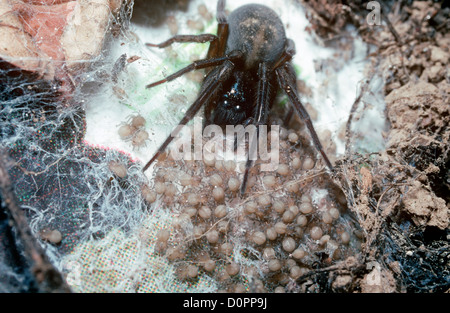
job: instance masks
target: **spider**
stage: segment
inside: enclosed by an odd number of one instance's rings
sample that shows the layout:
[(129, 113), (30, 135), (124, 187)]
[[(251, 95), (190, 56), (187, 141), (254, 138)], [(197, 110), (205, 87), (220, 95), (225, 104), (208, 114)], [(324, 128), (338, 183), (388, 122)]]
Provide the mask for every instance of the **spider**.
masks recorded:
[[(221, 126), (230, 125), (247, 125), (252, 124), (256, 126), (268, 124), (269, 114), (279, 88), (285, 92), (293, 108), (307, 126), (316, 149), (320, 152), (328, 168), (334, 170), (322, 146), (308, 114), (301, 102), (296, 88), (296, 74), (290, 61), (295, 54), (295, 47), (294, 42), (286, 37), (284, 26), (277, 14), (271, 9), (263, 5), (255, 4), (250, 4), (242, 6), (233, 11), (227, 18), (225, 12), (225, 0), (219, 0), (217, 6), (217, 18), (218, 26), (217, 35), (210, 34), (190, 35), (177, 35), (159, 44), (146, 44), (151, 47), (164, 48), (176, 42), (183, 42), (210, 43), (206, 58), (192, 63), (186, 67), (167, 77), (146, 86), (150, 88), (175, 79), (190, 71), (199, 69), (212, 68), (204, 78), (198, 97), (186, 112), (179, 125), (186, 125), (204, 105), (204, 125), (216, 124)], [(162, 144), (154, 155), (143, 168), (145, 172), (149, 167), (167, 147), (178, 133), (173, 133)], [(250, 169), (253, 165), (253, 161), (248, 157), (240, 190), (241, 196), (245, 193)]]

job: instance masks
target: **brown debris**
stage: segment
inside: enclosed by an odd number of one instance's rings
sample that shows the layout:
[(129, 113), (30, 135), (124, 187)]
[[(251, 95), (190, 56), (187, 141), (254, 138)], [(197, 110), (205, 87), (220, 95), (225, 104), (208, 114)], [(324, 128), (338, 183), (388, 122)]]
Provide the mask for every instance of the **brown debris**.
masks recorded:
[[(449, 103), (450, 81), (448, 66), (450, 52), (449, 9), (431, 1), (413, 1), (411, 6), (403, 2), (389, 3), (381, 2), (383, 24), (370, 26), (365, 20), (369, 11), (362, 12), (365, 7), (361, 2), (305, 0), (313, 30), (321, 37), (325, 44), (332, 44), (334, 38), (339, 38), (341, 26), (347, 23), (354, 24), (365, 41), (376, 46), (377, 50), (369, 56), (374, 66), (373, 71), (382, 76), (385, 83), (386, 118), (390, 123), (390, 129), (386, 136), (386, 150), (373, 157), (352, 154), (349, 148), (354, 134), (347, 131), (346, 154), (342, 161), (337, 183), (345, 194), (349, 208), (355, 214), (365, 238), (361, 255), (369, 265), (376, 261), (377, 267), (368, 267), (363, 276), (359, 276), (359, 287), (362, 292), (403, 292), (407, 290), (423, 290), (419, 278), (413, 288), (411, 281), (404, 283), (405, 276), (414, 277), (413, 272), (404, 273), (409, 266), (416, 266), (414, 272), (423, 275), (435, 275), (416, 262), (408, 263), (407, 254), (417, 250), (408, 237), (413, 235), (432, 231), (438, 234), (448, 233), (450, 215), (448, 174), (450, 129), (450, 107)], [(439, 271), (449, 270), (448, 264), (442, 266), (432, 262), (442, 257), (429, 242), (422, 245), (422, 250), (428, 253), (427, 261)], [(333, 282), (335, 288), (345, 285), (346, 277), (342, 276)], [(445, 249), (446, 245), (437, 236), (434, 244)], [(398, 260), (386, 259), (390, 253), (396, 253)], [(409, 233), (402, 232), (398, 225), (408, 226)], [(386, 237), (392, 240), (387, 246), (383, 243)], [(350, 116), (348, 126), (354, 117)], [(433, 290), (435, 285), (426, 290)], [(423, 257), (420, 262), (425, 262)]]
[(407, 191), (403, 200), (406, 212), (410, 214), (414, 223), (419, 226), (435, 226), (443, 230), (449, 227), (450, 211), (446, 205), (444, 199), (438, 197), (432, 192), (426, 189), (420, 181), (414, 181), (412, 188)]
[[(16, 1), (0, 0), (0, 15), (2, 19), (0, 26), (0, 59), (5, 61), (23, 70), (35, 73), (47, 80), (57, 79), (63, 81), (63, 85), (70, 85), (74, 83), (71, 77), (79, 71), (87, 68), (90, 62), (79, 62), (90, 60), (100, 54), (110, 22), (111, 11), (117, 12), (123, 2), (122, 0), (94, 0), (54, 1), (46, 0)], [(61, 90), (67, 92), (71, 89), (66, 87)]]
[(390, 271), (386, 269), (382, 269), (380, 265), (376, 263), (379, 266), (374, 266), (371, 272), (365, 275), (361, 283), (361, 293), (392, 293), (396, 292), (396, 281), (393, 275)]

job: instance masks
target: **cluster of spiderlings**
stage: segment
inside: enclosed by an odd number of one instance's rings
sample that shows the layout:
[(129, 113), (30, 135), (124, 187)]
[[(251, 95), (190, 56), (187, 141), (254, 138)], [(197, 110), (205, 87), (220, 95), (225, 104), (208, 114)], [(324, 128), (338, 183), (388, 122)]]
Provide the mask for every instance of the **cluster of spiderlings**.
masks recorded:
[(149, 134), (145, 129), (146, 120), (140, 115), (135, 116), (131, 117), (130, 121), (120, 126), (118, 130), (118, 133), (121, 139), (126, 141), (130, 141), (134, 148), (138, 148), (144, 145), (149, 138)]
[(176, 265), (178, 278), (193, 281), (203, 272), (216, 278), (224, 292), (260, 291), (277, 292), (300, 290), (297, 279), (316, 267), (325, 267), (353, 255), (359, 250), (362, 236), (345, 210), (345, 197), (335, 193), (331, 180), (315, 158), (315, 150), (309, 144), (308, 138), (292, 130), (288, 131), (283, 129), (280, 138), (280, 164), (276, 170), (262, 172), (257, 164), (252, 168), (245, 196), (241, 198), (240, 190), (245, 162), (237, 162), (230, 160), (174, 161), (168, 153), (157, 162), (152, 183), (142, 186), (142, 195), (150, 207), (160, 210), (170, 210), (174, 216), (171, 228), (160, 230), (157, 253), (163, 255)]
[[(141, 221), (143, 199), (129, 195), (139, 193), (139, 182), (144, 178), (140, 167), (134, 166), (128, 157), (116, 151), (99, 149), (87, 145), (83, 140), (86, 125), (82, 103), (60, 101), (52, 86), (47, 83), (39, 81), (30, 82), (26, 77), (5, 75), (0, 82), (0, 99), (2, 103), (0, 110), (0, 144), (6, 153), (8, 169), (19, 204), (24, 209), (32, 230), (38, 238), (53, 245), (58, 252), (63, 254), (71, 251), (81, 240), (106, 233), (112, 228), (122, 225), (132, 226), (129, 220)], [(125, 179), (123, 170), (121, 164), (126, 167)], [(134, 208), (124, 212), (123, 207)]]

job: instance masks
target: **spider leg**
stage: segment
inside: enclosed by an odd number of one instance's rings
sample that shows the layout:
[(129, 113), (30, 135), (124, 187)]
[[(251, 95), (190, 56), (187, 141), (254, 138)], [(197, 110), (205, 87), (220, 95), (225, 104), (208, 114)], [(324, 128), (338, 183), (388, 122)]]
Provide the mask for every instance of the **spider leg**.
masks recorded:
[(284, 117), (282, 121), (284, 124), (284, 125), (288, 126), (294, 113), (294, 109), (293, 106), (289, 106), (288, 110)]
[(293, 40), (289, 39), (287, 39), (285, 49), (280, 57), (274, 64), (272, 67), (272, 70), (274, 70), (280, 66), (288, 62), (292, 59), (296, 52), (295, 48), (295, 44)]
[(254, 118), (249, 121), (256, 126), (256, 133), (254, 138), (250, 138), (250, 142), (249, 151), (247, 159), (246, 164), (243, 180), (240, 191), (241, 196), (245, 193), (248, 181), (249, 172), (252, 167), (254, 162), (250, 156), (254, 152), (256, 152), (258, 140), (259, 140), (259, 126), (267, 124), (271, 91), (269, 80), (268, 67), (266, 63), (261, 63), (259, 66), (258, 74), (259, 82), (258, 80), (257, 93), (256, 106)]
[(200, 43), (211, 42), (218, 39), (219, 38), (215, 35), (211, 34), (202, 34), (198, 35), (178, 35), (174, 36), (167, 40), (161, 43), (157, 44), (150, 43), (146, 43), (146, 46), (152, 47), (163, 48), (167, 47), (173, 44), (174, 43)]
[[(238, 134), (235, 134), (234, 143), (234, 152), (236, 152), (239, 144), (242, 140), (245, 140), (245, 133), (243, 138), (243, 136), (239, 136), (238, 138)], [(242, 125), (244, 128), (251, 124), (253, 124), (254, 118), (255, 117), (248, 117), (242, 124)]]
[(219, 65), (223, 63), (228, 60), (233, 60), (241, 57), (241, 53), (236, 51), (227, 56), (220, 57), (195, 61), (189, 65), (182, 69), (174, 73), (163, 79), (147, 85), (146, 88), (151, 88), (160, 84), (171, 81), (193, 70), (201, 69), (205, 68)]
[[(191, 105), (178, 125), (186, 125), (196, 114), (199, 110), (220, 87), (223, 81), (227, 80), (230, 76), (234, 67), (234, 63), (227, 59), (217, 70), (214, 79), (209, 80), (202, 90), (195, 102)], [(153, 157), (147, 163), (143, 168), (143, 171), (146, 171), (150, 166), (159, 156), (179, 133), (181, 130), (178, 126), (166, 139), (159, 148)]]
[[(272, 70), (274, 70), (281, 65), (291, 60), (295, 54), (295, 44), (292, 39), (287, 39), (286, 45), (282, 55), (272, 67)], [(294, 110), (293, 106), (290, 106), (283, 120), (284, 124), (284, 125), (288, 125), (291, 119), (294, 112)]]
[(304, 107), (301, 102), (297, 91), (296, 82), (296, 77), (294, 69), (290, 63), (285, 63), (285, 64), (275, 69), (275, 71), (278, 81), (279, 86), (284, 90), (294, 108), (297, 113), (305, 123), (309, 131), (316, 149), (320, 152), (327, 166), (331, 170), (333, 170), (333, 167), (326, 154), (321, 144), (317, 134), (314, 128), (311, 120), (309, 115)]
[(219, 0), (217, 4), (217, 20), (219, 24), (225, 24), (227, 23), (227, 19), (225, 14), (225, 10), (226, 0)]
[(224, 55), (228, 36), (228, 24), (225, 12), (225, 0), (219, 0), (217, 7), (217, 16), (216, 18), (218, 23), (217, 36), (212, 34), (186, 35), (176, 35), (161, 43), (157, 44), (150, 43), (146, 43), (146, 46), (152, 47), (163, 48), (167, 47), (175, 43), (203, 43), (210, 42), (210, 46), (207, 55), (207, 59), (214, 58), (219, 56)]
[(208, 52), (207, 57), (210, 58), (219, 56), (224, 55), (229, 32), (229, 28), (225, 12), (225, 6), (226, 0), (219, 0), (217, 6), (216, 19), (218, 23), (217, 36), (217, 40), (211, 42)]

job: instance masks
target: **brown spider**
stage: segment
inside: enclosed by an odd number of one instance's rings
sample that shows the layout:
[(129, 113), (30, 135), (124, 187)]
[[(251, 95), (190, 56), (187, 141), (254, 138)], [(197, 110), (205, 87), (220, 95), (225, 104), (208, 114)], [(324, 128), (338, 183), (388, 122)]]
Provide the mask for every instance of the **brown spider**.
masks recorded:
[[(148, 88), (173, 80), (190, 71), (204, 68), (213, 67), (204, 79), (198, 98), (189, 108), (181, 120), (179, 125), (186, 125), (204, 105), (205, 125), (216, 124), (221, 126), (232, 125), (247, 125), (252, 124), (256, 126), (267, 124), (270, 110), (275, 100), (275, 96), (280, 88), (286, 93), (294, 109), (305, 123), (311, 135), (315, 147), (321, 154), (328, 168), (333, 171), (331, 163), (325, 153), (309, 116), (301, 102), (297, 91), (295, 70), (290, 62), (295, 53), (294, 42), (286, 37), (284, 27), (281, 20), (273, 10), (265, 6), (257, 4), (250, 4), (242, 6), (232, 12), (227, 19), (225, 13), (225, 0), (218, 0), (217, 13), (218, 28), (217, 35), (210, 34), (192, 35), (181, 35), (175, 36), (160, 44), (147, 44), (148, 46), (162, 48), (170, 45), (175, 42), (195, 42), (199, 43), (210, 42), (207, 58), (196, 61), (168, 77), (148, 85)], [(144, 166), (143, 171), (147, 170), (150, 166), (167, 147), (177, 134), (173, 132), (163, 143), (148, 163)], [(254, 161), (247, 157), (246, 167), (241, 188), (241, 195), (245, 193), (249, 173)]]

